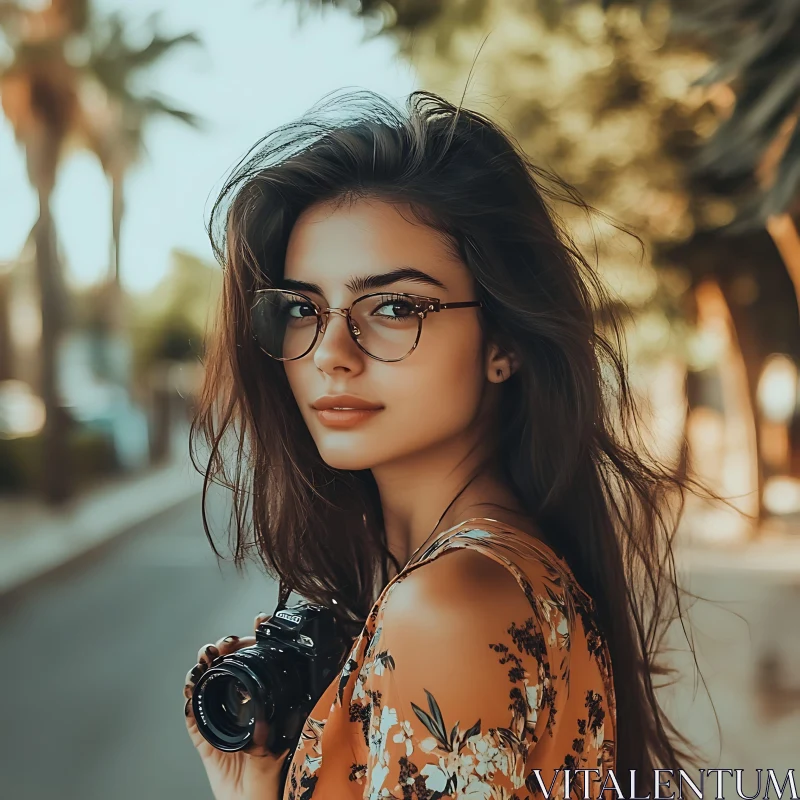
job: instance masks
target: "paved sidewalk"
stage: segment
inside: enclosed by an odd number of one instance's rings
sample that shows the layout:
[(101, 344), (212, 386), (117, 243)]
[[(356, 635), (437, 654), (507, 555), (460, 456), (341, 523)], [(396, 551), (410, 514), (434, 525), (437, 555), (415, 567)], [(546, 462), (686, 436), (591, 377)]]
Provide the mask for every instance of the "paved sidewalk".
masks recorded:
[(30, 498), (0, 497), (0, 598), (31, 581), (88, 553), (126, 531), (200, 493), (203, 480), (184, 457), (164, 466), (150, 469), (140, 475), (107, 483), (80, 496), (63, 508), (53, 510)]
[(734, 573), (745, 573), (766, 572), (787, 577), (796, 576), (800, 582), (800, 535), (772, 535), (764, 534), (760, 539), (745, 543), (702, 547), (694, 545), (675, 544), (675, 556), (677, 569), (689, 572), (702, 571), (714, 571)]

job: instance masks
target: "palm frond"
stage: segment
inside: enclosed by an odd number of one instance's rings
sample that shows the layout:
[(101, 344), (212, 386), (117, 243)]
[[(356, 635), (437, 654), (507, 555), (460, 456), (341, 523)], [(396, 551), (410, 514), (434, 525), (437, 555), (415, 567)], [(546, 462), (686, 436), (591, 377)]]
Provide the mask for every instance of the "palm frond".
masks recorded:
[(172, 104), (170, 100), (160, 95), (153, 94), (135, 99), (135, 104), (145, 117), (153, 115), (162, 115), (174, 118), (193, 128), (201, 129), (205, 124), (204, 120), (194, 113), (178, 107)]
[[(709, 53), (716, 63), (694, 83), (703, 87), (721, 83), (730, 84), (735, 92), (735, 103), (732, 111), (698, 152), (690, 167), (694, 178), (724, 181), (732, 193), (741, 193), (752, 184), (764, 158), (800, 110), (800, 2), (792, 0), (670, 0), (670, 41), (680, 44), (688, 43)], [(763, 224), (768, 214), (785, 212), (800, 198), (800, 146), (796, 130), (781, 158), (774, 181), (740, 207), (740, 212), (733, 226), (738, 230)], [(602, 0), (603, 8), (621, 4), (640, 6), (645, 14), (652, 0)]]
[[(377, 0), (283, 0), (295, 6), (302, 17), (309, 12), (320, 11), (326, 8), (336, 8), (348, 11), (358, 16), (372, 21), (381, 32), (395, 31), (402, 32), (412, 32), (442, 16), (446, 3), (442, 0)], [(475, 2), (462, 4), (464, 13), (468, 13), (479, 6), (482, 8), (487, 4), (482, 0)]]
[(157, 32), (159, 14), (152, 15), (146, 24), (150, 34), (149, 42), (143, 46), (132, 45), (127, 34), (128, 24), (123, 14), (114, 12), (93, 28), (90, 43), (90, 53), (85, 68), (99, 83), (112, 101), (118, 103), (122, 110), (122, 126), (126, 129), (120, 132), (132, 149), (143, 149), (141, 131), (149, 117), (161, 115), (170, 117), (195, 128), (202, 128), (202, 121), (197, 115), (176, 105), (170, 100), (157, 93), (142, 93), (136, 88), (140, 83), (141, 75), (154, 68), (175, 49), (185, 45), (202, 45), (201, 39), (193, 32), (173, 36), (163, 36)]

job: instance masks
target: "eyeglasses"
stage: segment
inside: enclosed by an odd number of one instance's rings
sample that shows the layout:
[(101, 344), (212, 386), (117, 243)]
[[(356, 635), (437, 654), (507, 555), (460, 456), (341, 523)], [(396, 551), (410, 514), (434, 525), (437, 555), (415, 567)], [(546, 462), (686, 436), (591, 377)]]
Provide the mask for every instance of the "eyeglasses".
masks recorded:
[(379, 361), (393, 362), (403, 360), (416, 348), (420, 338), (423, 321), (429, 312), (437, 312), (456, 308), (481, 307), (480, 301), (442, 303), (436, 298), (403, 293), (370, 293), (357, 298), (348, 308), (321, 308), (312, 299), (301, 293), (282, 289), (263, 289), (255, 291), (256, 297), (251, 309), (251, 320), (256, 341), (266, 354), (279, 361), (297, 360), (310, 352), (325, 329), (331, 313), (338, 313), (346, 319), (349, 332), (358, 347), (367, 355)]

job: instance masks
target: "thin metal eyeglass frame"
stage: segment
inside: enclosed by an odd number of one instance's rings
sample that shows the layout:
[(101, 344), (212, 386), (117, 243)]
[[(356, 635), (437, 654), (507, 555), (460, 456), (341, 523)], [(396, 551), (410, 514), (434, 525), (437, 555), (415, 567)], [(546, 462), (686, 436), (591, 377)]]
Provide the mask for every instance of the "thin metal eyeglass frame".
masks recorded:
[[(251, 308), (251, 314), (258, 301), (258, 296), (270, 292), (289, 294), (307, 301), (315, 309), (316, 323), (316, 330), (310, 346), (300, 355), (290, 358), (282, 358), (273, 355), (259, 345), (259, 349), (271, 358), (278, 361), (288, 361), (297, 360), (304, 357), (313, 350), (322, 332), (324, 334), (330, 312), (338, 313), (346, 319), (349, 333), (360, 350), (366, 355), (376, 360), (386, 363), (394, 363), (405, 359), (417, 348), (420, 339), (423, 321), (430, 312), (470, 307), (483, 307), (482, 301), (467, 301), (443, 303), (437, 298), (401, 292), (375, 292), (362, 295), (354, 300), (349, 307), (343, 308), (328, 307), (324, 310), (308, 296), (299, 291), (274, 288), (255, 290), (256, 299)], [(351, 316), (351, 308), (361, 300), (388, 295), (409, 299), (422, 307), (416, 309), (417, 323), (417, 332), (414, 343), (406, 354), (396, 359), (384, 359), (374, 355), (364, 348), (358, 339), (357, 328)], [(323, 315), (326, 321), (323, 326)]]

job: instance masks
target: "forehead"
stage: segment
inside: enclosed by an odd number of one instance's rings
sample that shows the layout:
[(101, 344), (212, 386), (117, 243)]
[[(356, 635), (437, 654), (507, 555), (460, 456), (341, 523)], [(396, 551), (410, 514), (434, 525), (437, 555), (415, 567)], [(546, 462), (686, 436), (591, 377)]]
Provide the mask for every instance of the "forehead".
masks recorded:
[(456, 255), (442, 233), (416, 220), (408, 206), (395, 204), (377, 199), (359, 199), (352, 202), (315, 204), (300, 215), (291, 232), (287, 249), (284, 273), (285, 278), (315, 282), (328, 291), (343, 286), (350, 277), (388, 271), (400, 266), (409, 266), (423, 271), (439, 280), (448, 287), (468, 287), (471, 281), (469, 271)]

